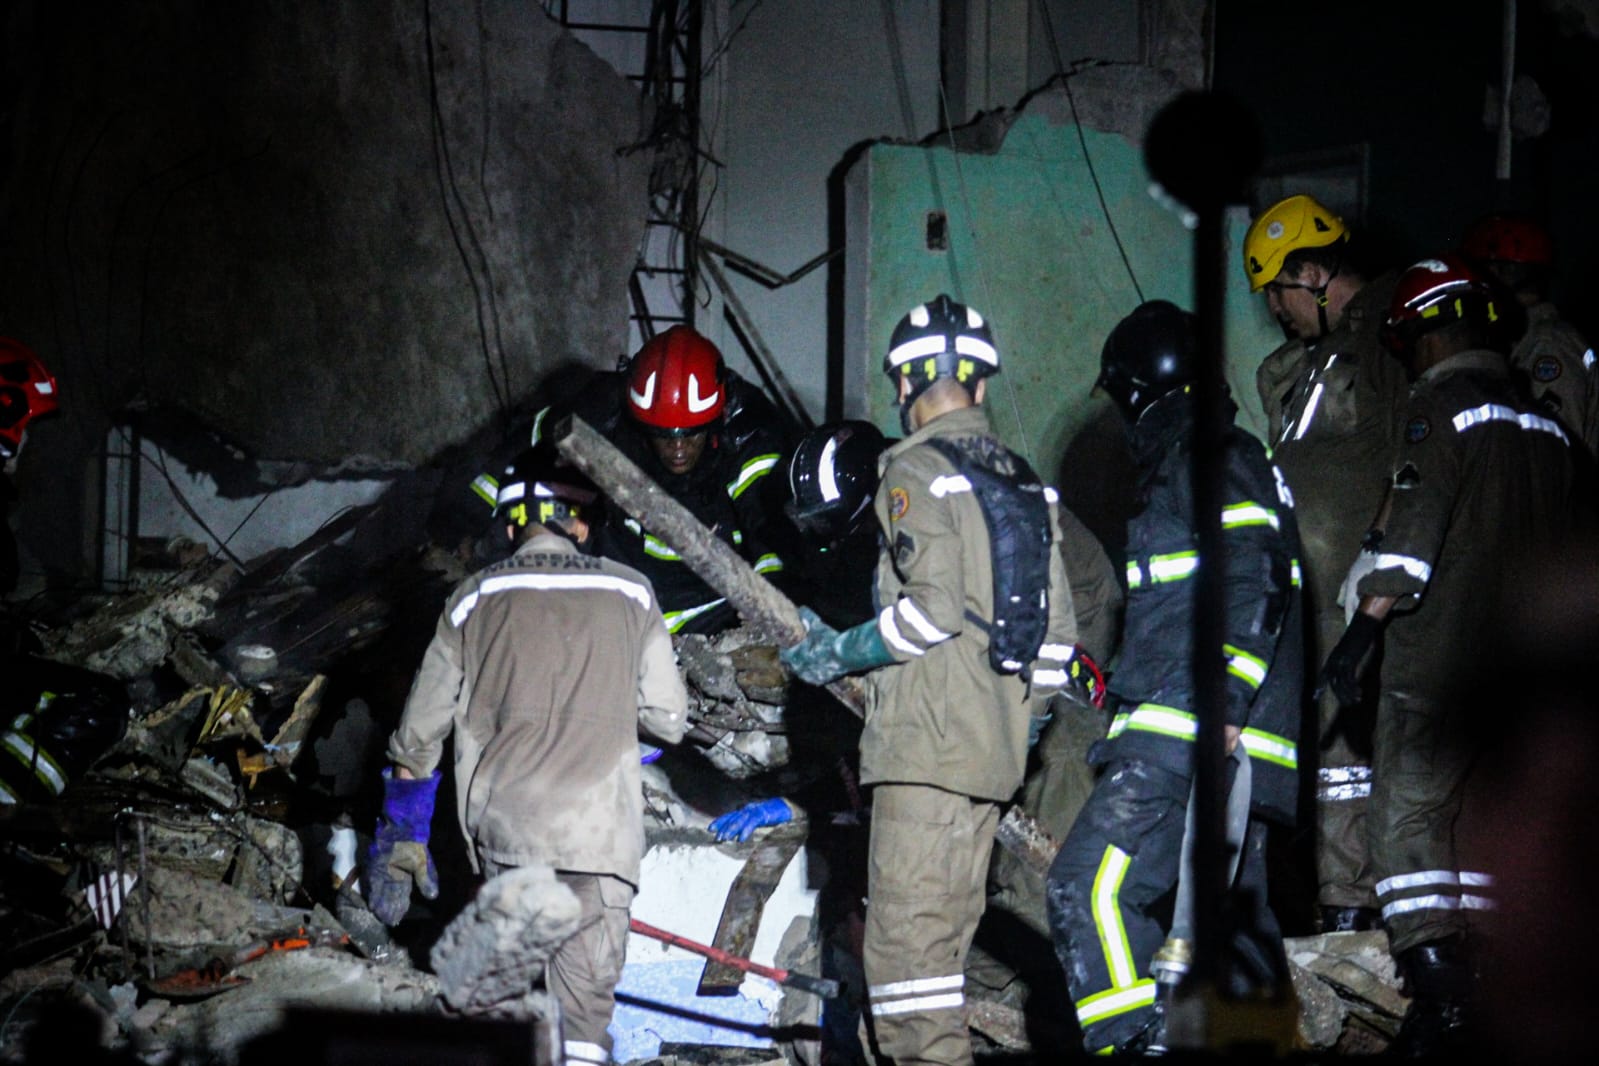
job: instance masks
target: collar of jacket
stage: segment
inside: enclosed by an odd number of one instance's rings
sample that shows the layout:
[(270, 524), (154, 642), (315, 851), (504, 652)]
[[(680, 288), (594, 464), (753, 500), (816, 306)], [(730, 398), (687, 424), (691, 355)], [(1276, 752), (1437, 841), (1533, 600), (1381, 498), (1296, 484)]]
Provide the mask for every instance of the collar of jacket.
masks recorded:
[(1500, 378), (1509, 377), (1509, 371), (1505, 358), (1499, 353), (1489, 350), (1468, 350), (1453, 355), (1430, 367), (1420, 375), (1417, 383), (1434, 383), (1455, 373), (1471, 373)]
[(933, 437), (960, 437), (993, 436), (991, 425), (984, 407), (978, 403), (948, 412), (933, 419), (885, 451), (879, 461), (879, 474), (885, 470), (894, 457)]
[[(1190, 387), (1169, 393), (1148, 407), (1130, 431), (1132, 450), (1136, 462), (1143, 468), (1154, 467), (1178, 441), (1191, 433), (1195, 416), (1194, 399)], [(1232, 424), (1236, 416), (1237, 408), (1229, 393), (1223, 396), (1223, 409), (1228, 425)]]
[(573, 543), (560, 535), (549, 532), (544, 532), (535, 535), (518, 547), (511, 557), (518, 562), (525, 562), (526, 557), (539, 553), (548, 554), (552, 553), (581, 554)]
[[(1343, 317), (1338, 326), (1322, 337), (1307, 345), (1318, 367), (1325, 367), (1325, 357), (1348, 350), (1366, 335), (1375, 336), (1375, 330), (1387, 316), (1392, 297), (1397, 285), (1397, 274), (1389, 271), (1366, 283), (1346, 303)], [(1377, 354), (1386, 358), (1386, 353), (1379, 350)]]

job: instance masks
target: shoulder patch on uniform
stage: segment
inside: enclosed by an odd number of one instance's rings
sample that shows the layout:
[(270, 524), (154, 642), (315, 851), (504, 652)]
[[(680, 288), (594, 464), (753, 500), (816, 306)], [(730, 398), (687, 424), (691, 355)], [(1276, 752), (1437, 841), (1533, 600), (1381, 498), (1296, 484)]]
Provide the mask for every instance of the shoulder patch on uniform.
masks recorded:
[(1563, 371), (1563, 367), (1559, 359), (1554, 356), (1543, 356), (1534, 361), (1532, 368), (1532, 376), (1535, 381), (1542, 383), (1552, 382), (1559, 378)]
[(903, 488), (895, 487), (890, 489), (889, 496), (889, 515), (891, 519), (896, 521), (902, 518), (908, 510), (909, 498), (907, 491)]
[(896, 564), (902, 566), (914, 555), (915, 547), (913, 538), (907, 532), (901, 531), (896, 534), (894, 545), (894, 556)]
[(1407, 442), (1414, 444), (1423, 441), (1431, 432), (1430, 420), (1423, 416), (1415, 416), (1408, 421), (1405, 430), (1405, 438)]

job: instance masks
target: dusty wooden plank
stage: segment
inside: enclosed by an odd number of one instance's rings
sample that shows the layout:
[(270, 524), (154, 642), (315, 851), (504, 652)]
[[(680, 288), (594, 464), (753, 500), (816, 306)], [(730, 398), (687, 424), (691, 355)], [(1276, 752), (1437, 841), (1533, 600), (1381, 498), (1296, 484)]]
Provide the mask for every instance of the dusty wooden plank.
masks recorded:
[[(730, 887), (712, 945), (730, 954), (746, 958), (751, 957), (766, 902), (781, 879), (790, 862), (804, 843), (805, 833), (798, 827), (786, 826), (771, 832), (757, 845)], [(733, 966), (712, 960), (706, 963), (698, 987), (698, 994), (706, 996), (735, 995), (745, 978), (745, 972)]]

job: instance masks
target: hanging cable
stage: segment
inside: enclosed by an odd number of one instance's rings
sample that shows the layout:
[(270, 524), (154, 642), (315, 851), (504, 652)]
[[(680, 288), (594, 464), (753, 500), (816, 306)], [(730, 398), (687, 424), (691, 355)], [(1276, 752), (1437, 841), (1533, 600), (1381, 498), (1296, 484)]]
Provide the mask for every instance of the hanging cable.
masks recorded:
[[(509, 417), (510, 397), (509, 369), (499, 331), (497, 303), (491, 278), (486, 297), (489, 310), (485, 313), (485, 293), (461, 236), (450, 202), (452, 198), (465, 226), (472, 248), (484, 265), (484, 272), (488, 272), (487, 259), (472, 227), (454, 175), (438, 92), (431, 14), (431, 0), (424, 3), (424, 26), (431, 120), (433, 135), (435, 172), (450, 232), (473, 289), (480, 345), (488, 378), (502, 416)], [(494, 354), (490, 349), (490, 329), (494, 333), (494, 347), (499, 355), (501, 380), (495, 377)]]
[(1086, 140), (1070, 83), (1048, 8), (1044, 0), (1035, 0), (1045, 31), (1057, 76), (1066, 94), (1084, 161), (1109, 231), (1140, 303), (1145, 303), (1145, 297), (1107, 204)]

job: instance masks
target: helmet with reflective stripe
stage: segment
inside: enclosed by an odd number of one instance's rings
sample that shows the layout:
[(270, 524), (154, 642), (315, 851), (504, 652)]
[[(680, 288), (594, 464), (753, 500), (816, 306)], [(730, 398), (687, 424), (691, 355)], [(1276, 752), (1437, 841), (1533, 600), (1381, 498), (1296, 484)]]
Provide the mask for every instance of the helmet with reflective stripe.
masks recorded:
[(591, 511), (600, 495), (591, 481), (578, 470), (567, 463), (552, 444), (542, 443), (520, 453), (505, 470), (499, 482), (494, 516), (519, 527), (534, 523), (545, 525), (566, 518), (593, 519)]
[(1469, 259), (1476, 263), (1499, 262), (1546, 266), (1553, 263), (1552, 239), (1544, 228), (1526, 216), (1504, 213), (1487, 215), (1473, 224), (1462, 238), (1461, 252)]
[(1460, 321), (1474, 320), (1487, 324), (1497, 321), (1498, 313), (1494, 303), (1494, 288), (1487, 278), (1458, 254), (1451, 253), (1435, 258), (1423, 260), (1406, 269), (1399, 277), (1381, 333), (1384, 343), (1397, 354), (1407, 352), (1420, 335)]
[(864, 421), (844, 421), (821, 425), (805, 434), (795, 448), (788, 465), (790, 500), (784, 505), (789, 518), (802, 533), (830, 542), (839, 541), (859, 527), (877, 490), (877, 461), (887, 442), (876, 426)]
[(900, 379), (910, 381), (910, 392), (905, 404), (907, 408), (933, 382), (942, 378), (953, 378), (970, 390), (982, 379), (999, 371), (1000, 362), (989, 325), (979, 313), (941, 293), (934, 300), (916, 307), (902, 318), (893, 332), (883, 366), (884, 372), (897, 386)]
[(626, 405), (631, 418), (648, 433), (678, 435), (706, 430), (721, 417), (727, 404), (723, 355), (712, 342), (689, 327), (679, 325), (661, 333), (644, 344), (632, 360), (628, 372)]
[(23, 435), (30, 421), (57, 411), (56, 381), (29, 346), (12, 338), (0, 336), (0, 458), (11, 458), (20, 450)]
[(1111, 396), (1128, 420), (1134, 422), (1159, 399), (1193, 381), (1197, 370), (1198, 341), (1195, 316), (1165, 300), (1154, 300), (1139, 305), (1115, 326), (1104, 343), (1101, 359), (1102, 369), (1096, 384)]
[(1244, 265), (1252, 292), (1258, 292), (1278, 276), (1288, 255), (1297, 250), (1327, 246), (1348, 238), (1348, 230), (1342, 219), (1309, 195), (1296, 195), (1278, 202), (1258, 216), (1250, 225), (1243, 243)]

